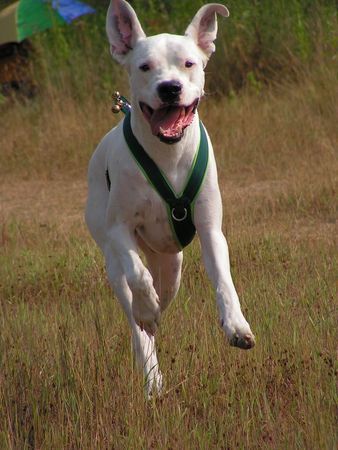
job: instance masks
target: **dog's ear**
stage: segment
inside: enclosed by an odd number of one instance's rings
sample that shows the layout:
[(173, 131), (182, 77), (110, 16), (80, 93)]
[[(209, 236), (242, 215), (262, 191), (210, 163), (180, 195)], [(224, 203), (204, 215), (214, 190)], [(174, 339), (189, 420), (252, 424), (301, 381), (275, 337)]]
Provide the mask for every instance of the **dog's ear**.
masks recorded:
[(216, 39), (217, 33), (217, 13), (225, 17), (229, 17), (229, 11), (224, 5), (214, 3), (210, 4), (207, 4), (201, 7), (186, 30), (184, 35), (191, 37), (200, 48), (206, 55), (208, 59), (215, 50), (214, 40)]
[(106, 22), (106, 28), (112, 56), (119, 62), (123, 64), (126, 60), (126, 56), (133, 48), (137, 41), (146, 37), (134, 10), (125, 0), (111, 0), (107, 13)]

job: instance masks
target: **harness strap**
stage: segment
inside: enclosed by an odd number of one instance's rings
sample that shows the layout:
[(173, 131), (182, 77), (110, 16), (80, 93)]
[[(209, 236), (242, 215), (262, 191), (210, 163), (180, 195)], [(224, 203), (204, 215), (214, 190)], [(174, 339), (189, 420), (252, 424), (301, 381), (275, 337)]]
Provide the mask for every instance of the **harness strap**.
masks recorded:
[(110, 191), (111, 187), (111, 182), (108, 169), (107, 167), (105, 174), (106, 176), (106, 180), (108, 191)]
[(131, 115), (129, 111), (124, 119), (123, 128), (124, 136), (128, 146), (140, 169), (148, 181), (164, 201), (167, 207), (168, 217), (174, 235), (181, 248), (187, 246), (194, 238), (196, 231), (193, 221), (193, 216), (194, 202), (203, 182), (208, 164), (208, 142), (205, 130), (200, 120), (200, 142), (183, 192), (179, 195), (177, 195), (162, 172), (139, 143), (133, 133), (131, 127)]

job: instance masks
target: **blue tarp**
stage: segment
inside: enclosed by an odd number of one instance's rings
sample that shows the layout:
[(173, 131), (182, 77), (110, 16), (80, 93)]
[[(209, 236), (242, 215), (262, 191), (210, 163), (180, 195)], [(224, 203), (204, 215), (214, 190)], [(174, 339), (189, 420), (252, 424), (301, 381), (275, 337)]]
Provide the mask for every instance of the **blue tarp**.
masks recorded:
[(52, 0), (52, 6), (62, 17), (67, 23), (69, 23), (78, 17), (82, 15), (93, 13), (95, 12), (95, 9), (88, 5), (79, 1), (75, 0)]

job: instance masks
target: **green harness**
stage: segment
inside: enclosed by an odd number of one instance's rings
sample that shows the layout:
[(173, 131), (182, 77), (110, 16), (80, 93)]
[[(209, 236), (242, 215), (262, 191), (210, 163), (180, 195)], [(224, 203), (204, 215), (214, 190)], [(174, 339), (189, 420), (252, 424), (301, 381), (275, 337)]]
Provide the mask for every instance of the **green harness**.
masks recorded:
[[(181, 249), (188, 245), (193, 239), (196, 233), (196, 229), (193, 222), (194, 207), (194, 203), (202, 185), (206, 173), (208, 162), (208, 142), (205, 130), (201, 121), (199, 122), (200, 134), (200, 141), (187, 180), (185, 187), (181, 194), (177, 195), (163, 173), (138, 142), (131, 129), (131, 116), (130, 111), (122, 111), (126, 113), (123, 125), (124, 136), (129, 149), (133, 156), (137, 164), (147, 180), (163, 200), (166, 204), (169, 222), (174, 236)], [(110, 181), (108, 171), (106, 171), (108, 188), (110, 190)]]

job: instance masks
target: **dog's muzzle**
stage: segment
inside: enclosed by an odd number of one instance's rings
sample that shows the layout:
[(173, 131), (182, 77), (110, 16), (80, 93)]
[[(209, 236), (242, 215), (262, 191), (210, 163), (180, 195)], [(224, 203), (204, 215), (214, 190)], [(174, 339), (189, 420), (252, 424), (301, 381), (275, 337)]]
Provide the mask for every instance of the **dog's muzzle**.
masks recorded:
[(192, 122), (200, 99), (196, 99), (193, 103), (187, 106), (174, 103), (165, 103), (159, 108), (155, 110), (148, 105), (140, 101), (140, 107), (145, 117), (149, 123), (152, 131), (152, 134), (158, 137), (163, 142), (170, 144), (176, 143), (183, 137), (184, 131)]

